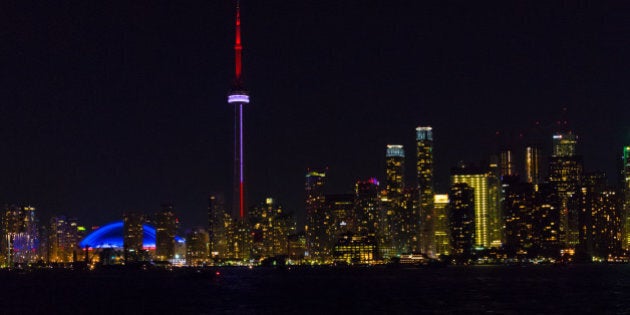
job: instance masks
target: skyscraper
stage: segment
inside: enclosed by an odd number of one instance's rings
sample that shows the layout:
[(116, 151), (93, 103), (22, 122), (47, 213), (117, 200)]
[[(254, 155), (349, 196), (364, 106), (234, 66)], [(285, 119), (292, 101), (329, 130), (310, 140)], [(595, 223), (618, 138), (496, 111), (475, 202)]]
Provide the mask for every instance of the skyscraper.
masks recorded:
[(572, 200), (572, 198), (576, 193), (580, 183), (583, 171), (582, 158), (576, 155), (577, 136), (569, 131), (564, 133), (555, 133), (553, 136), (553, 154), (550, 159), (549, 168), (549, 181), (556, 190), (559, 202), (560, 220), (560, 231), (561, 243), (566, 247), (574, 248), (578, 243), (579, 234), (578, 225), (578, 208)]
[(449, 199), (449, 194), (436, 194), (434, 201), (434, 228), (435, 232), (434, 241), (436, 248), (435, 255), (451, 255), (451, 243), (448, 211)]
[(178, 220), (174, 212), (173, 204), (164, 204), (161, 209), (156, 215), (155, 223), (156, 233), (156, 260), (167, 260), (175, 258), (175, 238), (177, 230)]
[(417, 175), (420, 198), (420, 251), (431, 256), (434, 255), (435, 249), (434, 239), (433, 222), (434, 183), (433, 182), (434, 173), (433, 158), (433, 140), (432, 127), (416, 127), (417, 157)]
[(630, 250), (630, 146), (626, 146), (623, 148), (622, 161), (622, 167), (621, 178), (623, 205), (623, 222), (624, 226), (623, 231), (623, 249)]
[(456, 183), (451, 186), (449, 197), (448, 216), (450, 224), (450, 230), (451, 244), (453, 251), (453, 255), (460, 261), (464, 262), (471, 256), (473, 247), (475, 243), (476, 220), (475, 219), (475, 198), (474, 189), (465, 183)]
[(38, 236), (37, 219), (35, 213), (36, 209), (30, 205), (22, 206), (11, 205), (4, 209), (2, 220), (2, 252), (5, 264), (9, 266), (15, 263), (24, 263), (36, 261), (38, 257), (36, 249), (37, 249)]
[(499, 182), (492, 171), (484, 168), (478, 168), (467, 166), (452, 169), (451, 184), (464, 183), (474, 189), (475, 229), (475, 245), (486, 247), (499, 247), (502, 242), (502, 227), (503, 225), (499, 202)]
[(514, 154), (512, 150), (508, 148), (506, 148), (500, 151), (500, 159), (499, 163), (500, 167), (500, 178), (507, 176), (516, 176), (518, 172), (516, 170), (516, 164)]
[(327, 225), (330, 216), (326, 214), (324, 188), (326, 177), (326, 171), (309, 171), (306, 175), (305, 189), (306, 193), (306, 213), (307, 225), (305, 230), (306, 234), (307, 251), (311, 259), (318, 260), (325, 260), (330, 254), (332, 244), (328, 242)]
[(389, 257), (402, 251), (402, 236), (403, 228), (402, 224), (404, 208), (403, 196), (404, 182), (404, 161), (405, 157), (403, 145), (387, 145), (386, 154), (386, 187), (383, 193), (380, 225), (379, 242), (379, 249), (383, 257)]
[(228, 104), (235, 104), (235, 121), (234, 162), (234, 196), (233, 211), (236, 212), (236, 217), (241, 221), (245, 219), (245, 188), (243, 134), (243, 106), (249, 103), (250, 99), (249, 94), (244, 85), (242, 74), (242, 49), (240, 27), (240, 5), (238, 0), (236, 1), (236, 22), (235, 43), (234, 47), (235, 55), (235, 79), (231, 91), (228, 96)]
[(233, 219), (226, 211), (223, 195), (219, 194), (210, 194), (208, 201), (208, 230), (210, 246), (210, 253), (212, 258), (219, 259), (228, 257), (230, 241), (232, 238)]
[(204, 228), (197, 227), (190, 230), (186, 234), (186, 264), (190, 266), (198, 266), (206, 264), (209, 260), (209, 239), (207, 231), (206, 232)]
[(273, 198), (266, 198), (264, 202), (252, 208), (252, 212), (249, 214), (252, 227), (251, 233), (253, 237), (252, 252), (253, 258), (257, 259), (273, 257), (280, 255), (288, 255), (288, 236), (295, 233), (296, 225), (292, 216), (285, 212), (280, 204)]
[(125, 261), (136, 261), (141, 260), (143, 248), (143, 224), (146, 218), (142, 214), (134, 212), (125, 212), (123, 220), (123, 244)]
[(51, 218), (48, 233), (48, 254), (47, 261), (55, 263), (64, 263), (73, 262), (74, 259), (81, 250), (78, 246), (80, 240), (79, 238), (78, 227), (76, 219), (71, 218), (67, 218), (64, 216), (56, 216)]
[(525, 148), (525, 164), (524, 162), (525, 170), (525, 181), (530, 184), (539, 185), (541, 178), (541, 170), (540, 166), (541, 160), (541, 155), (540, 148), (534, 145), (530, 145)]

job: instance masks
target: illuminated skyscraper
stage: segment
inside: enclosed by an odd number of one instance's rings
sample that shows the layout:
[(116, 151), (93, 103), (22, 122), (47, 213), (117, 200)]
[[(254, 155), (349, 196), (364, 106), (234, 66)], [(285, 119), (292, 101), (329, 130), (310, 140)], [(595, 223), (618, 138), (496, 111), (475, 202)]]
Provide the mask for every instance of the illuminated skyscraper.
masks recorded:
[(173, 204), (163, 204), (161, 210), (156, 215), (155, 221), (156, 235), (156, 260), (169, 260), (175, 258), (175, 238), (178, 226), (178, 220), (174, 212)]
[(325, 197), (325, 212), (329, 214), (332, 218), (332, 222), (327, 233), (328, 235), (333, 236), (334, 242), (344, 233), (356, 231), (356, 220), (354, 208), (355, 196), (354, 194), (327, 194)]
[(80, 240), (79, 235), (79, 227), (76, 219), (70, 218), (69, 219), (64, 216), (58, 216), (51, 218), (48, 233), (48, 254), (47, 261), (55, 263), (66, 263), (73, 262), (75, 257), (76, 257), (81, 253), (81, 249), (77, 247)]
[(436, 247), (436, 255), (450, 255), (452, 250), (451, 247), (449, 219), (448, 213), (449, 199), (448, 194), (436, 194), (434, 201), (434, 222), (435, 238), (434, 242)]
[(417, 154), (417, 172), (418, 186), (420, 197), (420, 246), (421, 252), (432, 256), (435, 252), (433, 221), (434, 184), (433, 179), (434, 175), (433, 152), (433, 140), (432, 127), (416, 127)]
[(370, 178), (369, 180), (361, 181), (357, 181), (355, 188), (355, 208), (357, 219), (357, 230), (359, 234), (375, 236), (379, 229), (379, 222), (381, 201), (379, 197), (379, 190), (380, 182), (375, 178)]
[(500, 178), (507, 176), (516, 176), (518, 172), (516, 171), (516, 167), (515, 158), (512, 150), (507, 148), (500, 151), (500, 159), (499, 163), (500, 167)]
[(515, 177), (511, 177), (506, 182), (505, 178), (502, 185), (504, 190), (502, 208), (505, 221), (505, 248), (510, 255), (521, 254), (525, 254), (533, 245), (533, 218), (535, 190), (532, 184), (518, 181)]
[(134, 212), (125, 212), (123, 219), (123, 244), (125, 261), (137, 261), (141, 259), (143, 250), (143, 224), (145, 221), (144, 215)]
[(626, 146), (623, 148), (622, 161), (622, 167), (621, 178), (623, 205), (623, 215), (622, 217), (624, 221), (623, 238), (623, 248), (626, 250), (630, 250), (630, 146)]
[(474, 189), (465, 183), (456, 183), (451, 186), (449, 197), (448, 216), (450, 224), (450, 231), (451, 243), (453, 254), (460, 261), (464, 262), (471, 256), (475, 241), (476, 222), (475, 217), (475, 196)]
[(540, 166), (541, 162), (541, 153), (539, 147), (531, 145), (525, 148), (525, 181), (530, 184), (539, 185), (541, 178), (541, 170)]
[(208, 233), (202, 228), (198, 227), (190, 230), (186, 234), (186, 264), (190, 266), (199, 266), (207, 264), (209, 261), (209, 240)]
[(582, 161), (581, 157), (576, 155), (577, 135), (570, 133), (556, 133), (553, 137), (553, 154), (550, 159), (549, 168), (549, 181), (554, 187), (559, 198), (560, 224), (561, 243), (567, 247), (574, 248), (578, 243), (579, 234), (578, 225), (578, 207), (572, 202), (572, 198), (576, 193), (580, 183), (583, 171)]
[(326, 171), (309, 171), (306, 175), (305, 189), (306, 193), (306, 213), (307, 225), (305, 230), (306, 234), (307, 250), (311, 259), (318, 260), (325, 260), (330, 256), (332, 244), (329, 243), (329, 236), (327, 233), (327, 225), (332, 221), (329, 214), (326, 214), (324, 188), (326, 177)]
[(210, 253), (212, 258), (216, 259), (227, 258), (229, 253), (230, 242), (232, 239), (232, 235), (231, 231), (233, 226), (233, 218), (226, 212), (224, 200), (222, 194), (210, 194), (208, 201), (208, 230), (210, 246)]
[(486, 169), (479, 169), (467, 166), (452, 169), (451, 184), (464, 183), (474, 189), (475, 215), (475, 245), (488, 248), (501, 246), (502, 242), (502, 227), (503, 225), (499, 202), (499, 182), (492, 172)]
[(379, 238), (379, 249), (383, 257), (390, 257), (402, 251), (402, 241), (403, 226), (402, 222), (404, 213), (403, 203), (404, 175), (404, 161), (405, 157), (403, 145), (387, 145), (386, 154), (386, 187), (381, 199), (382, 203)]
[(15, 263), (23, 263), (34, 262), (39, 258), (37, 252), (38, 233), (36, 216), (34, 207), (30, 206), (18, 206), (12, 205), (4, 209), (2, 220), (2, 252), (5, 265), (9, 266)]
[(265, 202), (253, 207), (250, 216), (250, 223), (252, 226), (252, 254), (255, 259), (267, 258), (282, 255), (288, 255), (288, 236), (295, 233), (296, 229), (296, 225), (292, 216), (284, 212), (283, 208), (272, 198), (266, 198)]
[(234, 47), (235, 55), (235, 77), (232, 89), (228, 96), (228, 104), (235, 104), (235, 114), (234, 169), (234, 196), (233, 211), (236, 212), (236, 217), (242, 221), (245, 219), (245, 189), (243, 135), (243, 106), (249, 103), (250, 99), (249, 94), (244, 85), (242, 74), (242, 49), (240, 27), (240, 6), (238, 0), (236, 2), (236, 22), (235, 43)]

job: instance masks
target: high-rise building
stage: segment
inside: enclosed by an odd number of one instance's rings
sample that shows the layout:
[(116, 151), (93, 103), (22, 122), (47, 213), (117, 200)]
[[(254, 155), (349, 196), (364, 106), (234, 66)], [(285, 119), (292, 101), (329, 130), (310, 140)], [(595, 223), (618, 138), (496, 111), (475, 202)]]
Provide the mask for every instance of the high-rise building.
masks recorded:
[(210, 243), (210, 254), (213, 259), (222, 259), (228, 257), (230, 242), (232, 234), (231, 231), (233, 224), (232, 218), (225, 209), (225, 205), (223, 195), (219, 194), (210, 194), (208, 201), (208, 231)]
[(531, 216), (532, 224), (532, 254), (538, 254), (547, 257), (557, 257), (560, 253), (560, 204), (556, 189), (552, 184), (544, 183), (539, 185), (535, 193), (534, 209)]
[(503, 196), (502, 207), (505, 224), (505, 248), (510, 255), (520, 254), (521, 255), (527, 254), (530, 249), (533, 245), (533, 217), (535, 193), (534, 185), (518, 181), (516, 177), (505, 177), (503, 183)]
[(436, 249), (435, 253), (439, 256), (444, 255), (450, 255), (452, 250), (451, 245), (449, 219), (448, 209), (449, 203), (449, 198), (448, 194), (435, 194), (434, 201), (434, 226), (435, 236), (434, 242)]
[(448, 216), (450, 224), (450, 230), (451, 244), (454, 256), (460, 261), (464, 262), (471, 257), (472, 251), (475, 244), (476, 221), (475, 218), (475, 194), (474, 189), (465, 183), (456, 183), (451, 186), (449, 197)]
[(357, 219), (357, 232), (361, 235), (377, 236), (379, 231), (379, 226), (381, 202), (379, 195), (379, 190), (380, 182), (375, 178), (371, 178), (364, 181), (357, 181), (355, 188), (355, 208)]
[(47, 256), (47, 261), (55, 263), (65, 263), (74, 262), (76, 257), (81, 254), (81, 250), (78, 246), (80, 239), (79, 232), (79, 227), (76, 219), (63, 216), (58, 216), (51, 218), (48, 230), (48, 240), (47, 247), (48, 251)]
[(623, 200), (623, 217), (622, 217), (624, 225), (623, 234), (623, 250), (630, 250), (630, 146), (626, 146), (623, 148), (622, 161), (621, 184), (622, 187), (621, 192)]
[(513, 152), (510, 148), (506, 148), (500, 151), (500, 159), (499, 163), (500, 169), (500, 178), (507, 176), (513, 176), (517, 175), (515, 157)]
[(499, 190), (499, 180), (495, 177), (493, 172), (484, 168), (477, 168), (469, 166), (464, 166), (452, 169), (451, 184), (464, 183), (474, 189), (475, 215), (475, 245), (486, 247), (500, 247), (502, 243), (502, 231), (503, 221), (500, 209)]
[(531, 184), (538, 185), (541, 180), (541, 166), (540, 168), (541, 160), (541, 152), (539, 147), (532, 145), (530, 145), (525, 148), (525, 164), (524, 162), (525, 170), (525, 181)]
[(208, 233), (202, 228), (198, 227), (190, 230), (186, 234), (186, 264), (190, 266), (199, 266), (207, 264), (209, 261), (209, 240)]
[(295, 233), (296, 229), (295, 221), (292, 216), (284, 212), (283, 208), (272, 198), (266, 198), (265, 202), (253, 207), (250, 216), (250, 223), (252, 226), (252, 254), (253, 258), (258, 259), (273, 257), (281, 255), (288, 255), (288, 236)]
[(174, 208), (172, 204), (164, 204), (159, 212), (155, 214), (156, 242), (156, 260), (169, 260), (175, 258), (175, 238), (178, 226), (178, 220), (174, 212)]
[(416, 128), (417, 158), (417, 165), (416, 163), (417, 172), (418, 188), (420, 196), (420, 249), (422, 253), (433, 256), (435, 252), (433, 220), (434, 183), (433, 131), (432, 127), (426, 126)]
[(5, 208), (2, 219), (2, 254), (5, 266), (10, 266), (16, 263), (26, 263), (36, 261), (39, 257), (37, 251), (38, 233), (36, 213), (36, 209), (30, 205), (26, 206), (20, 206), (12, 205)]
[(397, 245), (397, 254), (408, 253), (417, 253), (421, 252), (420, 241), (420, 223), (421, 219), (420, 214), (420, 198), (419, 189), (415, 187), (406, 187), (403, 192), (403, 202), (402, 211), (399, 216), (400, 222), (396, 227), (400, 230), (396, 233), (398, 239), (396, 243)]
[(233, 85), (228, 97), (228, 103), (235, 105), (235, 130), (234, 153), (234, 194), (233, 211), (239, 220), (244, 221), (246, 217), (245, 211), (246, 207), (245, 192), (244, 160), (243, 107), (250, 102), (250, 97), (248, 92), (244, 85), (242, 73), (242, 52), (241, 33), (240, 10), (239, 1), (236, 1), (236, 8), (235, 41), (234, 49), (235, 53), (235, 76)]
[(123, 219), (123, 244), (125, 261), (140, 261), (143, 255), (143, 225), (145, 221), (145, 216), (139, 213), (129, 211), (124, 214)]
[(332, 222), (329, 227), (327, 234), (331, 236), (335, 242), (343, 233), (352, 232), (356, 232), (356, 218), (354, 208), (355, 198), (355, 194), (327, 194), (325, 197), (325, 212), (331, 216)]
[(556, 133), (553, 137), (553, 154), (550, 159), (549, 168), (549, 181), (553, 186), (559, 199), (560, 219), (560, 234), (562, 246), (573, 248), (578, 244), (579, 232), (578, 221), (579, 211), (577, 205), (572, 202), (572, 198), (577, 192), (581, 179), (583, 171), (582, 158), (576, 155), (577, 135), (570, 133)]
[(382, 257), (389, 257), (401, 252), (403, 246), (403, 242), (401, 233), (403, 233), (402, 218), (404, 210), (403, 190), (405, 186), (404, 181), (404, 163), (405, 157), (403, 145), (387, 145), (386, 154), (386, 186), (381, 198), (382, 206), (380, 217), (380, 222), (378, 242)]
[(332, 221), (330, 215), (326, 213), (325, 202), (324, 188), (326, 177), (326, 171), (309, 171), (306, 175), (305, 189), (306, 193), (306, 216), (307, 224), (305, 229), (308, 255), (310, 259), (324, 261), (331, 255), (331, 248), (332, 244), (329, 244), (329, 236), (327, 233), (327, 227)]

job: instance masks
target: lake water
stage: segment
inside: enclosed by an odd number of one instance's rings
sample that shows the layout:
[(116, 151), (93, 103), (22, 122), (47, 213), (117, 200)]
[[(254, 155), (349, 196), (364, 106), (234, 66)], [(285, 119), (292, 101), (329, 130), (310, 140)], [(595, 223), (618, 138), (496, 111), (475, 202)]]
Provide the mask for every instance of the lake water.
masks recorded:
[(142, 272), (90, 273), (66, 272), (0, 273), (0, 314), (86, 313), (97, 314), (294, 314), (378, 313), (443, 314), (551, 314), (566, 313), (619, 314), (630, 313), (630, 265), (570, 265), (565, 267), (547, 266), (451, 266), (445, 268), (427, 269), (354, 268), (348, 269), (258, 269), (222, 268), (218, 277), (178, 272)]

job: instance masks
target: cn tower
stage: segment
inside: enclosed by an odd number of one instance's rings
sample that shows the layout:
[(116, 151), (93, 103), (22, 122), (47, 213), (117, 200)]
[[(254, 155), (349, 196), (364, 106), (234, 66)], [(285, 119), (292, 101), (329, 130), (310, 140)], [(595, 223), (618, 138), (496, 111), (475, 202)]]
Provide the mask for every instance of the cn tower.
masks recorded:
[(249, 94), (244, 86), (242, 78), (242, 49), (240, 29), (240, 8), (239, 1), (237, 0), (236, 4), (235, 43), (234, 47), (235, 57), (235, 77), (233, 85), (228, 97), (228, 104), (235, 104), (235, 116), (234, 167), (234, 201), (233, 205), (234, 213), (238, 208), (238, 219), (243, 220), (245, 216), (244, 167), (243, 132), (243, 106), (249, 103)]

